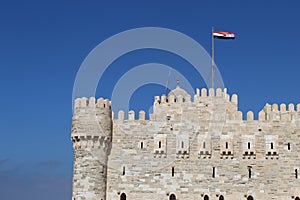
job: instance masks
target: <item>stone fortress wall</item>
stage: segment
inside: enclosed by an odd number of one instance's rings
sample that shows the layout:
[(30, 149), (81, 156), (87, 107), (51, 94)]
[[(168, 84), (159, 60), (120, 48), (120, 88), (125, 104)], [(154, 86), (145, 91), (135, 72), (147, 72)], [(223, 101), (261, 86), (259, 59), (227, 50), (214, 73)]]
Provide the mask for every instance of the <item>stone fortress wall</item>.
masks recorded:
[(248, 112), (246, 121), (242, 119), (242, 114), (238, 109), (238, 98), (235, 94), (230, 97), (225, 90), (197, 89), (193, 100), (184, 90), (178, 86), (167, 95), (154, 97), (153, 113), (147, 121), (144, 111), (140, 111), (136, 120), (134, 111), (129, 111), (127, 120), (123, 111), (118, 112), (117, 117), (111, 116), (110, 104), (108, 100), (99, 99), (96, 103), (94, 98), (81, 98), (76, 100), (73, 119), (72, 139), (74, 143), (74, 155), (73, 200), (93, 199), (113, 200), (126, 199), (143, 200), (141, 199), (170, 200), (177, 199), (181, 200), (216, 199), (280, 199), (297, 199), (300, 195), (300, 185), (298, 174), (300, 167), (300, 104), (296, 107), (292, 104), (287, 105), (267, 104), (258, 114), (258, 120), (254, 120), (253, 112)]

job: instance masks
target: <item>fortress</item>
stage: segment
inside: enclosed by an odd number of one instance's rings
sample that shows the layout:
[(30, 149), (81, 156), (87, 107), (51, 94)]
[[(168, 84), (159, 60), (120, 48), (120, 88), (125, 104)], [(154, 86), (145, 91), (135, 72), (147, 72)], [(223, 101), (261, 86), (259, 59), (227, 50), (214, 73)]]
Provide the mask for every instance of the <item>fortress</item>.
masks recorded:
[(144, 111), (140, 111), (137, 118), (133, 110), (128, 112), (128, 119), (123, 111), (118, 112), (117, 117), (112, 113), (110, 101), (101, 98), (96, 101), (94, 97), (88, 98), (79, 98), (75, 100), (72, 124), (72, 138), (74, 150), (73, 200), (225, 200), (252, 200), (257, 199), (300, 200), (300, 103), (296, 107), (292, 104), (287, 105), (267, 104), (258, 114), (258, 119), (255, 121), (253, 112), (249, 111), (244, 121), (241, 113), (238, 109), (238, 98), (236, 94), (230, 96), (225, 89), (196, 89), (194, 99), (184, 90), (178, 86), (167, 95), (155, 96), (154, 101), (153, 112), (147, 121)]

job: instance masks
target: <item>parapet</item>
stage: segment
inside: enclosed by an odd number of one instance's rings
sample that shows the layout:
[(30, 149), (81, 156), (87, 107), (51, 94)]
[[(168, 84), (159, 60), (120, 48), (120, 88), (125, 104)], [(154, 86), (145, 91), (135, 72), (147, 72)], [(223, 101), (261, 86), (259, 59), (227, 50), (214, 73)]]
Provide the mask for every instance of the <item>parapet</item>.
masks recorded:
[[(210, 88), (208, 91), (207, 88), (200, 88), (202, 89), (196, 88), (196, 93), (194, 96), (194, 102), (200, 99), (207, 98), (217, 97), (218, 98), (224, 98), (226, 101), (231, 102), (237, 105), (238, 103), (238, 98), (237, 94), (233, 94), (230, 98), (230, 96), (231, 95), (227, 94), (227, 90), (225, 87), (223, 90), (220, 88), (216, 88), (218, 89)], [(167, 97), (164, 93), (162, 96), (155, 96), (154, 99), (154, 104), (175, 103), (179, 103), (192, 102), (190, 96), (176, 96), (172, 93), (170, 91), (170, 93)]]
[(121, 109), (118, 113), (117, 118), (116, 120), (121, 121), (127, 120), (131, 121), (136, 120), (142, 120), (140, 121), (146, 120), (146, 112), (144, 110), (140, 110), (138, 116), (140, 117), (137, 119), (135, 119), (135, 111), (131, 110), (128, 113), (128, 117), (126, 120), (125, 116), (125, 112), (122, 110)]
[(295, 112), (295, 108), (294, 104), (288, 104), (288, 107), (285, 103), (284, 105), (283, 103), (278, 106), (279, 105), (275, 103), (271, 105), (267, 103), (263, 109), (259, 113), (259, 120), (262, 121), (270, 120), (273, 121), (293, 121), (298, 118), (298, 114), (300, 111), (300, 104), (297, 104), (297, 109)]
[(230, 97), (229, 93), (228, 95), (227, 92), (227, 88), (224, 88), (222, 91), (222, 88), (216, 88), (218, 89), (210, 88), (208, 91), (206, 88), (202, 88), (201, 90), (197, 88), (196, 91), (196, 93), (194, 97), (194, 101), (198, 100), (197, 99), (213, 97), (222, 98), (224, 98), (226, 101), (231, 102), (235, 104), (238, 104), (238, 98), (237, 94), (234, 94)]
[(104, 100), (103, 98), (98, 98), (97, 101), (97, 103), (95, 97), (91, 97), (88, 99), (87, 97), (83, 97), (81, 98), (76, 98), (74, 102), (74, 110), (82, 108), (102, 108), (106, 109), (111, 110), (111, 103), (108, 99)]

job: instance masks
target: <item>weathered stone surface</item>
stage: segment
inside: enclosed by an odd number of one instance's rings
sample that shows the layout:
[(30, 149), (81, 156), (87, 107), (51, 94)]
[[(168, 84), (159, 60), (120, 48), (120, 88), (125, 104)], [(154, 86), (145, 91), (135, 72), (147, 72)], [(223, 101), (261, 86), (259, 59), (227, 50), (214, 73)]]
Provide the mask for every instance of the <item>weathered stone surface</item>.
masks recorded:
[(203, 199), (206, 194), (212, 199), (218, 199), (221, 195), (226, 199), (246, 199), (250, 194), (255, 199), (294, 199), (300, 195), (300, 181), (296, 175), (300, 169), (300, 132), (299, 103), (296, 112), (292, 103), (286, 110), (286, 105), (282, 104), (278, 110), (278, 104), (268, 104), (258, 113), (259, 120), (255, 120), (252, 112), (247, 112), (247, 120), (242, 120), (242, 114), (238, 109), (238, 95), (232, 95), (231, 100), (225, 90), (217, 89), (215, 95), (213, 90), (202, 89), (197, 91), (194, 101), (190, 100), (190, 95), (177, 88), (167, 96), (155, 97), (153, 112), (149, 120), (145, 120), (145, 112), (139, 112), (138, 120), (134, 118), (134, 112), (128, 115), (130, 119), (124, 119), (124, 112), (119, 112), (118, 119), (111, 119), (110, 102), (99, 98), (95, 106), (94, 99), (83, 98), (75, 100), (72, 133), (74, 154), (73, 200), (119, 200), (122, 194), (133, 200), (151, 199), (158, 200), (168, 200), (173, 193), (180, 200), (196, 200)]

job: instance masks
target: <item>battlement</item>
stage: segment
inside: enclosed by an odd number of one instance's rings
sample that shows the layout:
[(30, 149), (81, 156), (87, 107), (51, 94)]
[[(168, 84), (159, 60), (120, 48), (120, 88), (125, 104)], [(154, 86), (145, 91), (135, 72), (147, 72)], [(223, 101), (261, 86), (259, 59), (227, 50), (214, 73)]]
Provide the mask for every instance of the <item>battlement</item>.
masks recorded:
[(299, 119), (300, 108), (300, 104), (297, 104), (297, 108), (295, 111), (295, 105), (293, 104), (288, 104), (288, 106), (285, 104), (280, 104), (280, 106), (277, 106), (279, 105), (275, 103), (271, 105), (267, 103), (263, 109), (259, 113), (259, 121), (294, 121)]
[[(197, 88), (193, 100), (191, 96), (180, 88), (172, 91), (167, 95), (163, 94), (163, 95), (154, 97), (154, 106), (165, 105), (179, 104), (184, 107), (186, 103), (190, 104), (221, 99), (228, 103), (232, 103), (236, 107), (232, 110), (236, 110), (237, 112), (231, 114), (226, 119), (233, 120), (242, 120), (243, 113), (237, 110), (238, 102), (238, 95), (236, 94), (229, 95), (226, 88), (223, 89), (219, 88), (215, 89), (211, 88), (210, 89), (204, 88)], [(275, 103), (271, 105), (267, 103), (264, 107), (258, 114), (258, 121), (294, 121), (299, 119), (300, 107), (300, 103), (296, 105), (296, 110), (295, 105), (291, 103), (287, 105), (283, 103), (279, 105)], [(96, 101), (95, 97), (83, 97), (75, 99), (74, 104), (74, 111), (81, 109), (94, 108), (99, 108), (104, 110), (111, 111), (111, 101), (107, 99), (99, 98)], [(124, 111), (120, 110), (115, 118), (113, 111), (112, 114), (112, 118), (120, 121), (129, 120), (129, 121), (136, 120), (146, 120), (146, 111), (140, 110), (137, 118), (135, 115), (135, 111), (131, 110), (125, 115)], [(246, 115), (246, 121), (256, 121), (254, 118), (254, 114), (252, 111), (248, 111)], [(153, 119), (150, 114), (150, 120)]]
[(93, 108), (103, 108), (109, 110), (111, 110), (111, 104), (110, 100), (106, 99), (100, 98), (97, 99), (97, 103), (95, 97), (89, 97), (91, 98), (83, 97), (81, 98), (76, 98), (74, 102), (74, 110), (84, 108), (88, 108), (86, 107)]
[[(126, 120), (125, 116), (125, 112), (122, 110), (121, 109), (118, 113), (116, 121), (117, 120), (122, 121), (127, 120), (131, 121), (133, 120), (137, 120), (135, 117), (135, 111), (131, 110), (128, 113), (128, 117)], [(146, 120), (146, 112), (144, 110), (140, 110), (142, 111), (139, 111), (138, 120), (143, 120), (142, 121)]]
[(159, 104), (164, 103), (179, 103), (192, 102), (196, 102), (205, 98), (209, 98), (216, 97), (223, 98), (230, 102), (237, 104), (238, 104), (238, 98), (237, 94), (233, 94), (230, 98), (230, 96), (227, 92), (227, 88), (222, 89), (220, 88), (216, 88), (218, 89), (210, 88), (208, 91), (207, 88), (200, 88), (202, 89), (197, 88), (196, 90), (196, 94), (194, 96), (194, 101), (192, 100), (190, 95), (187, 93), (176, 94), (176, 92), (170, 92), (168, 96), (165, 93), (161, 96), (155, 96), (154, 99), (154, 104), (157, 103)]

